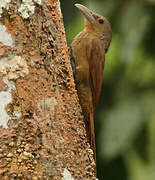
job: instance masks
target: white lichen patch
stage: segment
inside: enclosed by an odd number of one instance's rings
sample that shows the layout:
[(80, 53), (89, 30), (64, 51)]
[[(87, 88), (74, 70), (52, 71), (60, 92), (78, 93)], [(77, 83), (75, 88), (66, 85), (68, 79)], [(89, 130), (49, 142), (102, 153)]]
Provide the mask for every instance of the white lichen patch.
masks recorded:
[[(4, 83), (7, 84), (8, 87), (6, 91), (0, 91), (0, 126), (4, 127), (2, 128), (6, 128), (8, 127), (7, 124), (10, 118), (5, 109), (8, 104), (12, 102), (11, 90), (15, 90), (16, 89), (15, 84), (13, 81), (14, 80), (18, 79), (17, 78), (26, 76), (29, 72), (28, 67), (26, 61), (19, 56), (12, 56), (8, 57), (5, 57), (0, 59), (0, 74)], [(19, 118), (21, 115), (21, 113), (16, 111), (15, 110), (14, 115)]]
[[(35, 1), (29, 0), (22, 0), (22, 2), (19, 7), (18, 10), (23, 18), (26, 19), (30, 17), (30, 16), (34, 14), (35, 6), (34, 2), (40, 5), (41, 5), (43, 0), (33, 0)], [(10, 0), (0, 0), (0, 18), (3, 12), (3, 9), (7, 9), (8, 11), (9, 7), (9, 3), (12, 1)]]
[(20, 112), (14, 111), (13, 114), (18, 118), (20, 118), (22, 115), (22, 113)]
[(34, 0), (36, 3), (41, 5), (42, 4), (42, 0)]
[(13, 45), (13, 41), (12, 37), (7, 31), (5, 26), (1, 24), (0, 25), (0, 42), (4, 44), (4, 45), (11, 46)]
[(37, 107), (37, 111), (38, 112), (34, 113), (34, 119), (36, 119), (39, 123), (41, 128), (42, 127), (43, 127), (45, 123), (45, 121), (51, 126), (52, 124), (51, 117), (55, 115), (54, 114), (56, 106), (58, 103), (55, 97), (48, 97), (38, 100)]
[[(18, 10), (23, 18), (26, 19), (30, 17), (30, 16), (34, 14), (35, 6), (32, 0), (22, 0), (22, 2)], [(42, 0), (35, 0), (36, 3), (41, 4), (42, 2)]]
[(55, 98), (56, 97), (51, 97), (47, 98), (39, 100), (38, 104), (38, 108), (41, 112), (42, 111), (45, 109), (50, 109), (50, 111), (54, 111), (56, 104), (57, 106), (57, 102)]
[(23, 0), (22, 4), (21, 5), (18, 10), (23, 18), (26, 19), (33, 14), (34, 14), (34, 11), (35, 7), (33, 2), (31, 1), (33, 0)]
[(10, 92), (8, 91), (1, 91), (0, 94), (0, 126), (2, 126), (4, 128), (8, 128), (7, 124), (9, 119), (10, 118), (5, 109), (5, 108), (7, 105), (8, 104), (12, 102), (12, 97)]
[(62, 176), (62, 180), (74, 180), (74, 177), (73, 179), (70, 173), (67, 169), (64, 169), (64, 172), (62, 174), (63, 178)]
[(0, 74), (2, 75), (3, 79), (3, 80), (7, 85), (9, 81), (15, 80), (19, 77), (23, 77), (27, 75), (28, 75), (29, 72), (28, 67), (26, 61), (19, 56), (12, 56), (8, 57), (5, 57), (0, 59)]
[(8, 11), (9, 7), (9, 3), (12, 1), (10, 0), (0, 0), (0, 18), (3, 11), (3, 9), (7, 9)]

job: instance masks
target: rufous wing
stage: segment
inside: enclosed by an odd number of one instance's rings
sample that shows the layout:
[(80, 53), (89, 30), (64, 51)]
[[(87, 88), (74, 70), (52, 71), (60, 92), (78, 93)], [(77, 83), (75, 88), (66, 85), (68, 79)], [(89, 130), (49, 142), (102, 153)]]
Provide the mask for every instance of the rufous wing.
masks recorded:
[(88, 130), (90, 145), (94, 152), (94, 157), (96, 162), (96, 148), (95, 143), (94, 124), (94, 110), (98, 101), (100, 94), (102, 86), (102, 82), (103, 72), (105, 57), (105, 52), (103, 48), (100, 43), (96, 40), (92, 40), (88, 47), (87, 48), (86, 53), (87, 51), (87, 57), (89, 65), (90, 79), (90, 84), (92, 95), (92, 104), (88, 105), (90, 106), (89, 109), (89, 130)]
[(105, 52), (103, 47), (99, 40), (92, 40), (92, 41), (88, 48), (87, 55), (89, 63), (90, 79), (90, 86), (92, 91), (93, 103), (93, 107), (95, 108), (97, 103), (99, 99), (100, 94), (102, 86), (102, 81), (104, 65), (105, 57)]

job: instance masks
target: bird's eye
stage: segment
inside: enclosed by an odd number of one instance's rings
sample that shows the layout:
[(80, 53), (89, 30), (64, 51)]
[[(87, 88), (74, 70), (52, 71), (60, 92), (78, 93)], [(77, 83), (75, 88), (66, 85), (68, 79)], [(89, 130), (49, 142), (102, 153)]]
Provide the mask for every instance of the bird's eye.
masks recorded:
[(102, 23), (103, 25), (104, 21), (103, 19), (99, 19), (98, 21), (101, 25)]

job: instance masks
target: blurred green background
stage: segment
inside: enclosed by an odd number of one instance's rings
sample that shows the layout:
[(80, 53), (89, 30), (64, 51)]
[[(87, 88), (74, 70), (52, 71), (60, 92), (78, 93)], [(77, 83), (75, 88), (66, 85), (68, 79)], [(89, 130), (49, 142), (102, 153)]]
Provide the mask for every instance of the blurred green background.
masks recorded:
[(80, 3), (86, 6), (95, 12), (105, 16), (111, 23), (113, 34), (112, 42), (109, 50), (106, 56), (106, 63), (103, 76), (103, 87), (99, 103), (96, 109), (95, 122), (97, 150), (97, 163), (98, 179), (111, 180), (117, 179), (120, 180), (155, 180), (155, 52), (155, 0), (95, 0), (71, 1), (61, 0), (61, 4), (64, 20), (68, 44), (70, 44), (77, 33), (83, 29), (83, 17), (79, 11), (74, 6), (75, 3)]

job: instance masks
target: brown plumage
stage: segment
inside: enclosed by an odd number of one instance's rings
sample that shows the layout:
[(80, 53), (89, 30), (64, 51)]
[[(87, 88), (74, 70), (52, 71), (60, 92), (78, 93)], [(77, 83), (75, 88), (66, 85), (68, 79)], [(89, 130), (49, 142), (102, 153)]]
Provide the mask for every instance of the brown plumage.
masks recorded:
[(85, 29), (76, 36), (73, 41), (71, 45), (73, 53), (75, 57), (76, 70), (75, 74), (75, 78), (76, 86), (79, 98), (80, 105), (81, 105), (86, 125), (86, 129), (89, 143), (94, 152), (94, 158), (96, 159), (95, 137), (94, 132), (94, 110), (99, 98), (102, 85), (103, 67), (104, 69), (105, 56), (110, 44), (112, 36), (111, 28), (110, 24), (106, 18), (98, 14), (92, 12), (84, 6), (79, 4), (74, 4), (82, 13), (85, 17)]

